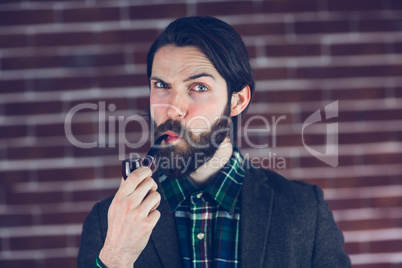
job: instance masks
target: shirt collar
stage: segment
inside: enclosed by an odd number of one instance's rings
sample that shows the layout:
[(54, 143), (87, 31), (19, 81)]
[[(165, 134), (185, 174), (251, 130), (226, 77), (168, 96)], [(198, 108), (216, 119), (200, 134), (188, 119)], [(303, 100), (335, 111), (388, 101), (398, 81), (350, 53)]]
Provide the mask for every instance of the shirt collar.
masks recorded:
[[(204, 194), (208, 194), (212, 198), (225, 210), (231, 214), (233, 213), (243, 183), (244, 173), (243, 164), (244, 160), (238, 148), (234, 144), (232, 155), (230, 159), (214, 178), (202, 191)], [(168, 179), (166, 175), (160, 174), (159, 178), (161, 184), (162, 194), (169, 206), (169, 208), (173, 213), (178, 208), (180, 204), (190, 196), (193, 192), (201, 190), (194, 186), (187, 178), (181, 179)]]

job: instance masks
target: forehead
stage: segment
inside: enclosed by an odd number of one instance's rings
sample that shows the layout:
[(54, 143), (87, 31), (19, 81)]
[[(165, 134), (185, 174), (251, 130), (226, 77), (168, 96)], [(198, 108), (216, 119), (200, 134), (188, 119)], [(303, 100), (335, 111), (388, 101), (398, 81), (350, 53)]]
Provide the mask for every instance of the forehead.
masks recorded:
[(168, 45), (160, 48), (156, 51), (154, 58), (152, 69), (152, 75), (165, 76), (165, 78), (172, 78), (179, 75), (193, 75), (202, 72), (206, 72), (211, 73), (215, 76), (220, 76), (218, 72), (212, 63), (204, 53), (197, 47), (193, 46), (179, 47), (172, 45)]

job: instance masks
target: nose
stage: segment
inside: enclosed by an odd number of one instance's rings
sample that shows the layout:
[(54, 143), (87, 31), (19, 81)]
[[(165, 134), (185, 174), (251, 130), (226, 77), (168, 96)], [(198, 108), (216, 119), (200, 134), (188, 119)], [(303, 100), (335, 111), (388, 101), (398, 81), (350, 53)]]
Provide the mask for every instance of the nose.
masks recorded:
[(172, 92), (171, 96), (170, 97), (169, 106), (167, 110), (167, 116), (171, 119), (176, 120), (180, 120), (184, 118), (187, 112), (185, 98), (176, 92)]

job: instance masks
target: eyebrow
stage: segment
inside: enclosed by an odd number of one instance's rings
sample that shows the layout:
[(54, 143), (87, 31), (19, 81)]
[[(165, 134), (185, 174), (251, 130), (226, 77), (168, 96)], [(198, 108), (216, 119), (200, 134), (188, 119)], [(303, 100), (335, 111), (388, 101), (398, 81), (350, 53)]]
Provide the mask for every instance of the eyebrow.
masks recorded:
[(210, 77), (215, 80), (214, 76), (210, 74), (206, 73), (202, 73), (198, 74), (191, 76), (184, 80), (184, 82), (191, 81), (189, 80), (194, 80), (201, 77)]
[[(194, 80), (201, 77), (210, 77), (215, 80), (215, 77), (213, 75), (206, 73), (199, 73), (201, 74), (197, 74), (189, 77), (184, 80), (184, 82), (188, 82), (189, 81)], [(151, 76), (150, 79), (151, 80), (155, 80), (159, 82), (166, 83), (166, 82), (159, 78), (155, 76)]]

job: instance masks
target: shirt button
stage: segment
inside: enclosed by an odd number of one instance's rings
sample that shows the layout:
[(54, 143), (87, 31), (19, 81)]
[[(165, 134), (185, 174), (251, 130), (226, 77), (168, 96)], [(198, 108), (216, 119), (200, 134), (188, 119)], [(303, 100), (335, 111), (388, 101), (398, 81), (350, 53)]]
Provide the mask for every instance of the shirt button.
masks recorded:
[(203, 239), (205, 235), (203, 234), (205, 233), (198, 233), (197, 236), (198, 239), (201, 240)]
[(201, 191), (200, 193), (199, 193), (196, 195), (199, 200), (202, 196), (203, 195)]

